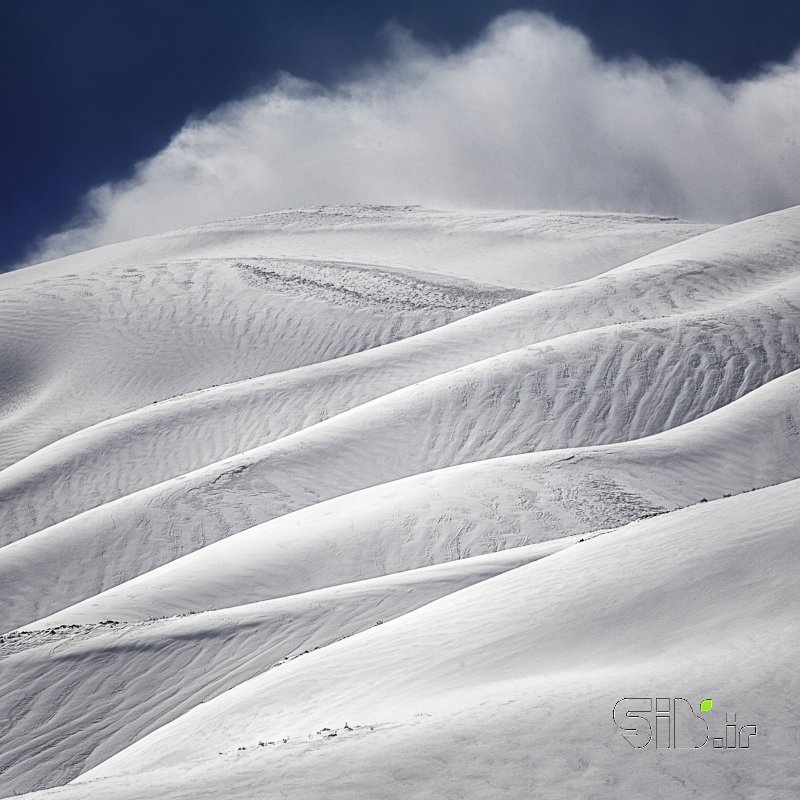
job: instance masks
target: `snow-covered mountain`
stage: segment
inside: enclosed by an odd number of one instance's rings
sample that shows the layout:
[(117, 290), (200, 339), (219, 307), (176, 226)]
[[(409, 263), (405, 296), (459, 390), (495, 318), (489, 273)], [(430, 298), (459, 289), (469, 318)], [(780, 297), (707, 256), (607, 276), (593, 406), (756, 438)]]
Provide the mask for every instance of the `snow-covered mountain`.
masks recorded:
[[(800, 641), (800, 206), (720, 228), (661, 218), (615, 214), (445, 212), (414, 208), (326, 207), (247, 218), (121, 243), (0, 276), (0, 796), (57, 786), (42, 795), (69, 798), (424, 797), (705, 797), (798, 795), (797, 661)], [(687, 752), (657, 743), (634, 750), (611, 714), (625, 698), (713, 699), (707, 745)], [(713, 738), (725, 735), (726, 712), (758, 730), (749, 748), (715, 748)]]

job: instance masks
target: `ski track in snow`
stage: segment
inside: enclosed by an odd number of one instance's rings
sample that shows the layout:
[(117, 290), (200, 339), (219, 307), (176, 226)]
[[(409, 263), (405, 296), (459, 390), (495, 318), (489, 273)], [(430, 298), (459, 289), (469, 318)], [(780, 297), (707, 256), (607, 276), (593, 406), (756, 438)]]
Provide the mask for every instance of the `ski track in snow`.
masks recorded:
[[(508, 796), (727, 797), (734, 791), (789, 798), (800, 792), (800, 779), (787, 768), (800, 737), (790, 698), (796, 697), (800, 432), (800, 206), (720, 228), (636, 215), (433, 211), (416, 207), (312, 208), (231, 221), (96, 249), (0, 277), (0, 631), (0, 796), (42, 789), (56, 797), (248, 797), (273, 785), (286, 797)], [(638, 695), (704, 697), (759, 723), (758, 753), (697, 751), (695, 762), (655, 751), (632, 752), (609, 719), (616, 698)]]

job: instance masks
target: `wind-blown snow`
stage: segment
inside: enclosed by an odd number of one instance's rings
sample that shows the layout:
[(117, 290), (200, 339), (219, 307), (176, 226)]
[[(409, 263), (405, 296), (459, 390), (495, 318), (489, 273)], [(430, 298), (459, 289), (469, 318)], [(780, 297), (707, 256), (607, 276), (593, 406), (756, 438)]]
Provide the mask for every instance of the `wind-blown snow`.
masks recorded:
[[(650, 64), (639, 58), (607, 59), (600, 55), (583, 35), (542, 15), (517, 12), (497, 19), (478, 40), (455, 52), (426, 47), (405, 35), (396, 37), (388, 58), (353, 73), (336, 86), (322, 87), (287, 76), (268, 89), (189, 120), (159, 153), (137, 165), (129, 179), (96, 187), (87, 194), (81, 219), (41, 243), (36, 261), (104, 244), (214, 220), (309, 204), (365, 202), (422, 203), (453, 208), (572, 208), (647, 212), (729, 222), (800, 202), (800, 156), (797, 121), (800, 110), (800, 54), (730, 84), (716, 80), (689, 63)], [(708, 16), (708, 35), (720, 35), (717, 21)]]
[[(673, 797), (694, 791), (720, 799), (733, 790), (788, 798), (800, 790), (791, 755), (800, 738), (795, 720), (798, 583), (796, 564), (800, 483), (800, 206), (713, 230), (677, 221), (619, 215), (504, 215), (386, 207), (306, 210), (251, 218), (109, 246), (0, 277), (0, 460), (0, 720), (0, 796), (80, 781), (52, 792), (63, 797), (247, 797), (272, 785), (286, 797), (523, 796)], [(648, 695), (713, 699), (759, 727), (751, 752), (632, 751), (610, 719), (616, 699)]]

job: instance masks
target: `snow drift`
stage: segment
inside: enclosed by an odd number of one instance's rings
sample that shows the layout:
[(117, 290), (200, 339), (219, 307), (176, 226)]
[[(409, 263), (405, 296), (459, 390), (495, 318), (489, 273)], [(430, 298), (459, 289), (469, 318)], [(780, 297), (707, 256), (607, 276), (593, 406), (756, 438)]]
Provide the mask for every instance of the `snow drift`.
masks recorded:
[[(559, 796), (675, 797), (676, 787), (722, 798), (734, 787), (781, 798), (800, 790), (788, 764), (800, 738), (790, 699), (797, 695), (797, 520), (800, 516), (800, 207), (715, 229), (654, 217), (549, 213), (514, 215), (364, 207), (315, 209), (254, 217), (113, 245), (0, 276), (0, 631), (0, 796), (50, 787), (58, 797), (247, 797), (271, 784), (288, 797), (534, 795), (552, 786)], [(610, 718), (615, 701), (626, 696), (710, 697), (759, 729), (750, 753), (632, 751)]]

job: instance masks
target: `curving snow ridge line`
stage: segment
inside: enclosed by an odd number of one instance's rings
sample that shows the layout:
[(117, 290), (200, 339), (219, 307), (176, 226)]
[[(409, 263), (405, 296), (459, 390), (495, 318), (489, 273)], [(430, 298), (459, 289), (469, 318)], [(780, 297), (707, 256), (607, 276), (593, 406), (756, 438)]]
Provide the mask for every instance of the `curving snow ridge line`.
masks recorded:
[(13, 596), (0, 600), (0, 615), (9, 628), (18, 627), (253, 525), (329, 498), (410, 475), (455, 464), (523, 452), (615, 442), (656, 433), (718, 409), (765, 382), (800, 367), (800, 280), (795, 279), (715, 310), (581, 332), (492, 358), (395, 392), (271, 444), (117, 500), (15, 542), (0, 550), (0, 581), (19, 587)]
[(453, 467), (370, 488), (309, 507), (233, 535), (32, 624), (35, 628), (104, 620), (140, 620), (296, 594), (311, 588), (330, 586), (609, 528), (700, 502), (788, 481), (800, 474), (800, 370), (773, 381), (721, 409), (685, 425), (647, 438), (613, 444), (513, 456)]
[[(769, 736), (770, 730), (792, 730), (793, 710), (788, 703), (769, 702), (772, 685), (797, 686), (792, 631), (796, 631), (800, 582), (793, 558), (800, 510), (800, 486), (797, 481), (633, 524), (438, 600), (397, 620), (278, 667), (196, 708), (79, 778), (65, 798), (106, 791), (122, 798), (139, 796), (126, 787), (123, 777), (135, 774), (137, 786), (173, 793), (174, 787), (192, 785), (201, 797), (243, 796), (261, 782), (278, 779), (288, 795), (357, 797), (352, 775), (359, 775), (358, 789), (386, 797), (385, 772), (397, 759), (416, 768), (403, 770), (392, 784), (391, 792), (437, 786), (467, 796), (477, 777), (470, 765), (491, 765), (491, 775), (506, 774), (507, 788), (541, 790), (555, 783), (579, 794), (593, 786), (602, 798), (636, 794), (637, 787), (654, 786), (654, 797), (674, 797), (674, 786), (662, 784), (659, 760), (643, 757), (635, 771), (619, 766), (628, 745), (608, 733), (598, 747), (597, 732), (632, 681), (644, 694), (655, 681), (664, 695), (690, 696), (695, 704), (714, 686), (714, 704), (734, 709), (742, 721), (755, 723), (768, 742), (754, 758), (718, 766), (720, 756), (710, 747), (684, 758), (669, 765), (679, 780), (695, 780), (713, 796), (720, 796), (719, 783), (729, 771), (780, 796), (797, 782), (782, 767), (793, 751), (793, 737)], [(591, 764), (597, 773), (563, 768), (563, 741), (550, 726), (553, 713), (570, 734), (570, 762)], [(328, 744), (314, 733), (327, 725), (346, 738), (345, 722), (356, 728), (348, 745)], [(258, 740), (278, 741), (273, 752), (261, 753)], [(732, 602), (730, 589), (738, 584), (743, 602)], [(597, 775), (612, 775), (613, 783), (597, 785)], [(444, 769), (423, 769), (438, 762)]]
[(443, 286), (419, 276), (346, 265), (267, 259), (247, 261), (217, 259), (163, 263), (130, 262), (125, 266), (37, 276), (37, 269), (22, 270), (28, 282), (0, 280), (0, 335), (5, 346), (0, 354), (0, 369), (7, 377), (0, 398), (0, 464), (5, 466), (58, 439), (110, 417), (187, 392), (332, 359), (423, 331), (520, 294), (509, 290), (470, 286)]
[[(599, 275), (624, 248), (689, 231), (682, 223), (608, 215), (470, 215), (410, 209), (320, 209), (242, 220), (104, 248), (0, 278), (3, 389), (0, 486), (0, 626), (53, 627), (0, 637), (0, 795), (77, 780), (52, 796), (245, 798), (275, 784), (286, 797), (453, 795), (539, 796), (557, 786), (566, 796), (673, 797), (679, 784), (714, 799), (757, 789), (771, 796), (798, 794), (800, 783), (785, 771), (796, 749), (798, 575), (795, 564), (800, 492), (800, 209), (790, 209), (703, 234)], [(730, 711), (758, 727), (759, 753), (700, 751), (685, 758), (639, 758), (631, 771), (629, 747), (610, 721), (613, 704), (630, 694), (715, 699), (710, 726)], [(520, 286), (524, 252), (535, 259), (534, 277), (555, 288), (519, 299), (464, 278)], [(491, 252), (508, 260), (507, 270), (492, 273)]]
[(369, 263), (387, 269), (406, 269), (432, 276), (487, 282), (513, 288), (537, 291), (594, 275), (665, 246), (706, 232), (714, 226), (649, 215), (610, 213), (447, 211), (418, 207), (330, 206), (276, 212), (203, 225), (105, 246), (21, 270), (7, 280), (25, 283), (33, 273), (40, 277), (72, 271), (181, 260), (268, 257)]
[(47, 787), (67, 782), (182, 713), (283, 662), (400, 616), (439, 597), (550, 554), (574, 543), (575, 536), (560, 541), (508, 551), (279, 599), (211, 613), (151, 621), (132, 626), (114, 624), (39, 631), (7, 640), (5, 647), (12, 653), (0, 661), (3, 689), (0, 699), (0, 717), (12, 723), (0, 731), (0, 767), (6, 792)]
[[(468, 284), (469, 278), (504, 277), (503, 264), (512, 263), (541, 288), (599, 272), (709, 227), (631, 215), (495, 215), (380, 209), (323, 209), (259, 218), (120, 243), (10, 273), (0, 278), (0, 372), (4, 377), (0, 397), (0, 465), (5, 466), (72, 432), (154, 402), (201, 389), (337, 357), (434, 327), (475, 308), (474, 298), (460, 311), (428, 305), (429, 300), (450, 292), (483, 293), (488, 304), (519, 294), (520, 281), (506, 281), (506, 292)], [(339, 300), (364, 286), (363, 271), (352, 264), (375, 264), (373, 302), (348, 315), (338, 303), (318, 305), (321, 293), (330, 296), (331, 275)], [(234, 265), (240, 262), (273, 275), (268, 288), (256, 286)], [(424, 309), (392, 310), (391, 297), (414, 296)], [(308, 234), (317, 242), (309, 250), (301, 243)], [(299, 281), (305, 282), (302, 295), (296, 296)], [(422, 283), (427, 291), (413, 291)]]
[[(606, 276), (504, 305), (424, 334), (320, 364), (211, 389), (144, 408), (98, 424), (55, 443), (0, 472), (0, 527), (7, 542), (129, 493), (284, 436), (384, 394), (481, 359), (578, 330), (699, 309), (738, 297), (793, 274), (796, 263), (790, 254), (796, 210), (724, 229), (668, 251), (673, 256), (654, 256), (655, 262), (619, 276)], [(694, 242), (706, 242), (704, 260), (691, 259)], [(747, 243), (736, 252), (729, 238)], [(735, 233), (744, 226), (747, 237)]]

